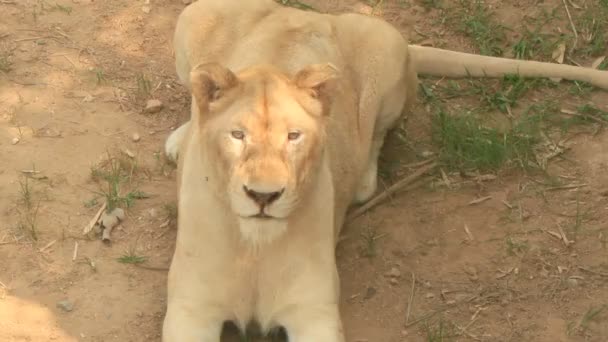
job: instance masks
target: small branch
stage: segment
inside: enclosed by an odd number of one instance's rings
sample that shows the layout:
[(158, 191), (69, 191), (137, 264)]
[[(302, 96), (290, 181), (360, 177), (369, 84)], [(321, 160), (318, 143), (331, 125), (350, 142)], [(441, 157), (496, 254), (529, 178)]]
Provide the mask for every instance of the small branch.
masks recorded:
[(412, 174), (401, 180), (397, 182), (384, 191), (353, 211), (353, 212), (349, 214), (346, 221), (349, 222), (357, 218), (389, 197), (401, 190), (406, 186), (410, 184), (438, 166), (437, 162), (434, 162), (422, 167), (416, 171)]

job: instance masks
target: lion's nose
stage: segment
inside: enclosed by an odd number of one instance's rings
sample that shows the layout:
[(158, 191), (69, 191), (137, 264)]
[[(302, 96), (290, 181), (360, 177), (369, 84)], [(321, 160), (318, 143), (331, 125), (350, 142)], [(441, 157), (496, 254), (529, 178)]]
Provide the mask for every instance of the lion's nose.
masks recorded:
[(270, 204), (280, 198), (284, 191), (284, 188), (279, 191), (271, 192), (260, 192), (250, 189), (246, 186), (243, 186), (243, 188), (248, 197), (254, 201), (261, 206), (265, 206)]

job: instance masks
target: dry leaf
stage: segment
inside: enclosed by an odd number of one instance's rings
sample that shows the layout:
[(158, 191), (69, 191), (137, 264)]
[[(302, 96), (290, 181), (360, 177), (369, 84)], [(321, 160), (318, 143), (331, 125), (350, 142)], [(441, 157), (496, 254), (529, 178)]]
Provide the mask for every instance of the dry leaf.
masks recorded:
[(601, 63), (605, 60), (606, 56), (602, 56), (594, 60), (594, 61), (591, 66), (594, 69), (598, 69)]
[(553, 52), (552, 55), (552, 59), (558, 63), (561, 64), (563, 64), (566, 48), (565, 44), (564, 43), (560, 43)]
[[(552, 59), (556, 62), (560, 64), (563, 64), (564, 59), (565, 55), (566, 47), (564, 43), (560, 43), (557, 47), (553, 52), (552, 55)], [(556, 82), (560, 82), (563, 78), (549, 78), (553, 81)]]

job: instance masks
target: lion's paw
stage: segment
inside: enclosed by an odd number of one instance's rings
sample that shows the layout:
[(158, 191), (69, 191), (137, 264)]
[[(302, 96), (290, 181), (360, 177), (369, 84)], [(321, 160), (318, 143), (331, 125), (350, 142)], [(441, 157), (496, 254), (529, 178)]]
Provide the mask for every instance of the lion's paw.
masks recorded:
[(187, 122), (171, 133), (167, 139), (165, 145), (165, 154), (168, 158), (174, 162), (176, 162), (179, 156), (179, 151), (181, 144), (183, 140), (188, 127), (190, 123)]

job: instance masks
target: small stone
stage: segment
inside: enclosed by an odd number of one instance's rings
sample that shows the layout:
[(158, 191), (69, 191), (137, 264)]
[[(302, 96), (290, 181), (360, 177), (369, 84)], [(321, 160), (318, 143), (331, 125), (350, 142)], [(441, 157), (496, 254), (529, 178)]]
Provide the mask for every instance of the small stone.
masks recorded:
[(142, 11), (147, 14), (150, 13), (151, 9), (150, 6), (142, 6)]
[(101, 224), (104, 228), (109, 229), (113, 228), (119, 224), (123, 219), (124, 221), (125, 215), (124, 210), (121, 208), (116, 208), (110, 213), (105, 212), (101, 215), (100, 220)]
[(132, 138), (131, 136), (132, 140), (132, 141), (137, 142), (139, 142), (141, 138), (139, 134), (137, 133), (133, 133)]
[(73, 309), (73, 304), (68, 300), (62, 300), (57, 303), (57, 307), (61, 309), (66, 312), (71, 312)]
[(471, 281), (476, 281), (479, 279), (478, 277), (476, 268), (472, 266), (465, 266), (464, 270), (468, 275)]
[(394, 278), (397, 278), (401, 276), (401, 273), (398, 268), (394, 267), (390, 269), (390, 271), (386, 273), (386, 276)]
[(374, 297), (377, 292), (377, 290), (373, 287), (368, 287), (365, 294), (364, 299), (364, 300), (368, 300)]
[(20, 141), (21, 140), (17, 137), (13, 138), (11, 142), (13, 146), (14, 145), (15, 145), (19, 143)]
[(422, 151), (421, 154), (422, 157), (425, 158), (429, 158), (433, 156), (435, 154), (431, 151)]
[(156, 218), (157, 216), (157, 212), (155, 208), (150, 208), (148, 212), (150, 217), (152, 218)]
[(146, 106), (144, 110), (145, 113), (151, 114), (159, 112), (163, 107), (163, 105), (161, 101), (156, 99), (152, 99), (147, 101)]
[(428, 292), (425, 296), (426, 299), (431, 299), (435, 297), (435, 296), (434, 294), (429, 292), (429, 294)]
[(577, 287), (579, 284), (578, 280), (574, 278), (568, 278), (567, 281), (568, 286), (572, 288)]
[(397, 285), (399, 282), (397, 278), (391, 278), (390, 280), (390, 284), (393, 285)]
[(125, 149), (124, 151), (123, 149), (123, 153), (124, 153), (129, 157), (133, 159), (134, 157), (135, 159), (135, 154), (131, 151), (129, 149)]

